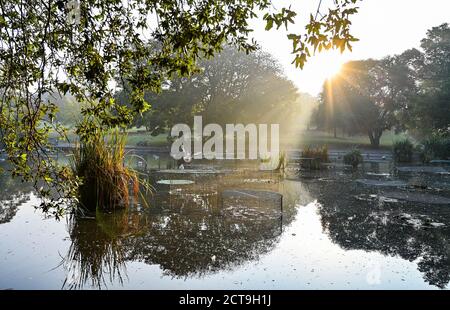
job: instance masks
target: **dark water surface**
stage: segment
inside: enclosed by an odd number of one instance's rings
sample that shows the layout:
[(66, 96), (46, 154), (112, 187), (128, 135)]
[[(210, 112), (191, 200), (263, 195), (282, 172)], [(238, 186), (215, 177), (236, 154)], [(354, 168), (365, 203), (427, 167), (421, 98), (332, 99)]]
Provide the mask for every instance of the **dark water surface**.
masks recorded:
[[(337, 167), (326, 171), (293, 173), (283, 178), (275, 173), (225, 167), (205, 171), (201, 165), (190, 170), (150, 172), (157, 193), (147, 197), (150, 206), (137, 202), (128, 210), (111, 214), (100, 213), (84, 218), (47, 219), (33, 207), (38, 201), (31, 188), (4, 175), (0, 176), (0, 289), (116, 288), (135, 289), (428, 289), (447, 288), (450, 279), (450, 179), (447, 168), (423, 171), (408, 167), (397, 172), (388, 164), (373, 163), (356, 173)], [(166, 168), (168, 164), (155, 156), (150, 168)]]

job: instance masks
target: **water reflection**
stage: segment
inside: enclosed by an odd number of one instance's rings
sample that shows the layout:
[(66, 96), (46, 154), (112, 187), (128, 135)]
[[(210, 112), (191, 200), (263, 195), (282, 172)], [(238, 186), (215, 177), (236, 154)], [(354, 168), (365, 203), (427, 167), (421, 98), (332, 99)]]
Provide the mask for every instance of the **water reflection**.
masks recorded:
[(128, 212), (123, 211), (112, 214), (107, 214), (97, 213), (96, 218), (79, 218), (72, 215), (68, 221), (68, 231), (72, 242), (66, 255), (62, 263), (67, 272), (67, 276), (63, 284), (63, 288), (76, 289), (88, 286), (95, 288), (107, 287), (108, 283), (116, 281), (123, 284), (123, 277), (126, 277), (125, 256), (125, 249), (123, 246), (123, 237), (138, 230), (135, 230), (139, 223), (133, 223), (128, 216)]
[[(1, 225), (2, 232), (13, 236), (2, 239), (2, 254), (6, 258), (0, 270), (5, 287), (27, 287), (26, 278), (33, 276), (32, 268), (36, 279), (57, 265), (61, 258), (54, 253), (60, 252), (63, 259), (60, 266), (47, 274), (45, 280), (36, 280), (40, 288), (48, 278), (51, 285), (67, 289), (123, 287), (157, 286), (178, 287), (209, 285), (216, 287), (228, 278), (227, 287), (233, 287), (234, 276), (240, 281), (252, 281), (252, 288), (270, 287), (266, 280), (276, 288), (306, 288), (310, 281), (315, 288), (331, 288), (324, 282), (349, 283), (358, 288), (365, 286), (357, 274), (365, 272), (365, 260), (355, 256), (378, 257), (380, 252), (388, 262), (391, 257), (401, 258), (400, 263), (390, 268), (396, 272), (415, 271), (409, 275), (412, 281), (404, 284), (397, 278), (393, 278), (392, 287), (423, 285), (424, 281), (434, 287), (445, 288), (450, 280), (450, 210), (445, 202), (450, 196), (449, 176), (445, 174), (397, 172), (390, 164), (367, 163), (359, 172), (336, 168), (315, 172), (301, 172), (282, 178), (276, 173), (239, 169), (239, 174), (231, 165), (220, 171), (206, 172), (201, 170), (149, 172), (156, 190), (155, 195), (147, 197), (149, 208), (137, 200), (128, 210), (111, 214), (100, 213), (68, 218), (66, 230), (63, 222), (52, 238), (48, 226), (39, 218), (31, 225), (26, 224), (30, 215), (21, 211), (14, 217), (21, 202), (28, 200), (31, 189), (4, 174), (0, 176), (0, 223), (11, 221), (11, 225)], [(316, 200), (319, 207), (308, 213), (305, 206)], [(47, 262), (46, 246), (57, 258)], [(68, 238), (61, 243), (57, 251), (51, 246), (65, 237), (67, 232)], [(27, 260), (31, 256), (36, 258), (36, 265), (31, 266)], [(402, 186), (391, 186), (393, 181), (401, 181)], [(417, 185), (417, 180), (426, 180), (425, 186)], [(273, 282), (272, 274), (277, 274), (279, 282)], [(357, 182), (357, 180), (372, 180), (377, 182)], [(415, 273), (416, 268), (422, 273), (422, 277)], [(350, 250), (362, 250), (368, 253), (354, 252)], [(138, 278), (143, 273), (147, 278)]]
[(16, 214), (19, 206), (27, 202), (30, 198), (30, 194), (32, 187), (30, 184), (24, 183), (17, 179), (12, 178), (10, 174), (5, 171), (8, 167), (4, 163), (0, 167), (0, 225), (11, 221)]
[[(271, 251), (281, 236), (284, 224), (288, 224), (295, 215), (294, 201), (290, 201), (288, 194), (285, 201), (281, 201), (281, 195), (272, 190), (284, 190), (277, 179), (269, 183), (265, 182), (251, 186), (242, 183), (240, 175), (233, 182), (229, 176), (218, 183), (212, 183), (195, 175), (196, 180), (195, 184), (165, 186), (158, 189), (155, 195), (147, 197), (150, 202), (150, 207), (146, 208), (141, 204), (135, 204), (127, 211), (111, 214), (98, 213), (92, 218), (70, 218), (68, 228), (72, 243), (63, 263), (68, 275), (63, 288), (105, 287), (114, 282), (122, 283), (126, 277), (126, 261), (139, 261), (150, 265), (158, 264), (165, 275), (178, 278), (193, 277), (202, 277), (219, 271), (230, 270), (247, 261), (256, 260), (263, 254)], [(285, 207), (282, 213), (282, 202)]]
[[(319, 210), (323, 228), (333, 242), (339, 245), (346, 250), (355, 250), (376, 251), (388, 256), (398, 256), (406, 260), (417, 263), (419, 271), (423, 273), (424, 280), (430, 284), (444, 289), (450, 281), (450, 210), (448, 205), (428, 203), (413, 202), (406, 200), (389, 199), (385, 197), (385, 189), (366, 187), (355, 182), (351, 178), (345, 179), (340, 178), (340, 182), (329, 183), (317, 181), (310, 184), (311, 192), (316, 195), (321, 206)], [(409, 189), (402, 189), (403, 196), (407, 198)], [(439, 191), (439, 195), (450, 197), (443, 191)], [(423, 196), (430, 193), (422, 192)]]

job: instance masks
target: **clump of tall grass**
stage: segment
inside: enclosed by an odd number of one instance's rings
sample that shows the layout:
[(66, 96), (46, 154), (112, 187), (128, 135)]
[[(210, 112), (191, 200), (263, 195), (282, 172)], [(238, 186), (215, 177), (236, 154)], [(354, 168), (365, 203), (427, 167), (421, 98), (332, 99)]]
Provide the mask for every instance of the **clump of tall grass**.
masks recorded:
[(328, 150), (328, 148), (325, 144), (324, 146), (314, 147), (309, 146), (305, 148), (302, 152), (302, 157), (301, 166), (308, 169), (316, 170), (320, 170), (322, 166), (321, 167), (321, 163), (324, 163), (329, 161)]
[(282, 173), (285, 169), (287, 164), (287, 157), (285, 152), (283, 151), (279, 153), (277, 168), (276, 166), (275, 170), (277, 171), (281, 171)]
[(98, 209), (107, 211), (122, 208), (128, 207), (130, 200), (130, 191), (136, 198), (139, 192), (139, 179), (136, 172), (133, 169), (126, 167), (124, 163), (126, 136), (116, 131), (109, 134), (103, 133), (94, 135), (89, 141), (82, 142), (75, 148), (71, 162), (71, 166), (73, 173), (82, 179), (82, 183), (78, 189), (78, 199), (80, 204), (83, 209), (92, 211)]
[(260, 161), (263, 164), (267, 164), (276, 165), (276, 166), (273, 171), (284, 171), (286, 167), (287, 163), (287, 157), (285, 151), (280, 151), (282, 152), (279, 152), (278, 156), (272, 156), (268, 155), (264, 157), (261, 158)]
[(328, 146), (324, 145), (325, 146), (315, 147), (307, 146), (302, 152), (302, 157), (307, 158), (319, 159), (323, 162), (327, 162), (329, 161), (328, 150)]

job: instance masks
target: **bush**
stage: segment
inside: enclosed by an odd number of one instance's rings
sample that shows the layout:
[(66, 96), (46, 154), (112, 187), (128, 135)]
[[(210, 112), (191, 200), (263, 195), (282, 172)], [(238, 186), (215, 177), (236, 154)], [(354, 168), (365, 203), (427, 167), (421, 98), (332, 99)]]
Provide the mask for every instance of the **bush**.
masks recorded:
[(411, 162), (412, 160), (414, 146), (412, 142), (408, 139), (404, 139), (404, 140), (395, 141), (393, 144), (393, 157), (396, 162), (405, 162), (403, 163)]
[(351, 165), (355, 170), (363, 161), (363, 157), (360, 151), (361, 150), (355, 149), (344, 155), (343, 160), (345, 165)]
[(422, 161), (427, 162), (431, 160), (436, 159), (446, 160), (450, 158), (450, 137), (438, 134), (435, 134), (426, 140), (422, 142), (422, 148), (421, 157)]

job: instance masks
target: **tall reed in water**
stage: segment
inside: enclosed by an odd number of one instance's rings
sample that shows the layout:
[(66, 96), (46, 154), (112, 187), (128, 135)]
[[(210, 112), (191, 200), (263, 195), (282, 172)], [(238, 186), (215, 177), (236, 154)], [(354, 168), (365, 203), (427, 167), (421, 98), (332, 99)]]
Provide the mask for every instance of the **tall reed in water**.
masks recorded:
[(74, 173), (82, 179), (82, 183), (79, 188), (78, 197), (80, 204), (83, 209), (92, 211), (97, 209), (104, 210), (111, 210), (128, 207), (130, 199), (130, 189), (135, 197), (139, 192), (139, 180), (135, 171), (129, 168), (124, 165), (126, 136), (116, 130), (108, 135), (104, 133), (95, 135), (92, 139), (86, 142), (82, 142), (75, 148), (71, 162), (71, 166)]

